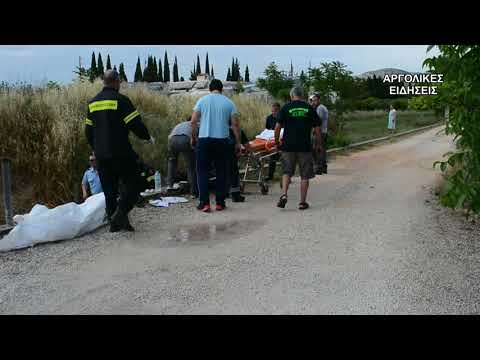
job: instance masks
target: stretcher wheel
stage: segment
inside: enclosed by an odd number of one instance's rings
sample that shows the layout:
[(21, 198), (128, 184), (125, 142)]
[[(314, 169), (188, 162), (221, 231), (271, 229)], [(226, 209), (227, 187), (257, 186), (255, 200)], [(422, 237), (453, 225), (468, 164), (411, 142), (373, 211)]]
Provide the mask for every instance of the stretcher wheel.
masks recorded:
[(266, 184), (262, 184), (261, 187), (261, 191), (262, 195), (264, 195), (268, 194), (269, 188), (270, 187)]

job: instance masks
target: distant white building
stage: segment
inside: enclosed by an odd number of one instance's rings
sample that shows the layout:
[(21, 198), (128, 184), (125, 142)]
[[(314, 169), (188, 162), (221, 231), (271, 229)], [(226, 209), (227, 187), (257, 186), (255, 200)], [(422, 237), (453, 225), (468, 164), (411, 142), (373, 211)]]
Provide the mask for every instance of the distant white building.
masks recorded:
[(210, 74), (206, 73), (200, 73), (199, 75), (198, 73), (196, 80), (198, 81), (211, 80), (212, 78)]

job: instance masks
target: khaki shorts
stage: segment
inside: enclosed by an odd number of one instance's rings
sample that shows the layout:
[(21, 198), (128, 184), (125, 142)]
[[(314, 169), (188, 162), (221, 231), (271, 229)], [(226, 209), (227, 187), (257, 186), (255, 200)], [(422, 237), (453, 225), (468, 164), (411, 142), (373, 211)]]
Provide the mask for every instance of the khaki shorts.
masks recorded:
[(290, 176), (294, 176), (295, 172), (297, 161), (299, 166), (300, 172), (300, 176), (302, 180), (306, 180), (311, 179), (315, 177), (313, 166), (313, 157), (311, 152), (282, 152), (281, 155), (283, 174)]

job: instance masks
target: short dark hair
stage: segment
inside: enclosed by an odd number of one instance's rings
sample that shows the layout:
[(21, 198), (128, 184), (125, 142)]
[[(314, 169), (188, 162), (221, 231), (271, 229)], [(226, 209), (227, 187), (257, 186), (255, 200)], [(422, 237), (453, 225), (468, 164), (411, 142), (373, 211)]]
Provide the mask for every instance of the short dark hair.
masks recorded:
[(103, 79), (104, 85), (109, 86), (107, 85), (112, 85), (114, 82), (119, 81), (120, 81), (119, 73), (115, 70), (110, 69), (104, 72)]
[(273, 102), (271, 106), (274, 107), (274, 106), (277, 107), (281, 107), (280, 103), (278, 102)]
[(217, 90), (221, 92), (222, 92), (223, 88), (223, 84), (222, 84), (221, 80), (217, 79), (213, 79), (210, 83), (209, 86), (209, 90), (212, 91)]

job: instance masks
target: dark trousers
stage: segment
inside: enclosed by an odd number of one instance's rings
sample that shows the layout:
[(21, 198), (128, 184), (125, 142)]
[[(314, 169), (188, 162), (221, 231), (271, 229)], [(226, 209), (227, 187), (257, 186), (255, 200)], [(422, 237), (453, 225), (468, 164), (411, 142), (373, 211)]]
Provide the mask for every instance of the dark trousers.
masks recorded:
[(228, 139), (204, 138), (199, 138), (196, 151), (197, 169), (197, 179), (199, 191), (199, 199), (201, 203), (209, 204), (209, 193), (208, 186), (210, 165), (213, 162), (216, 174), (215, 186), (216, 194), (216, 204), (225, 204), (227, 177)]
[[(136, 161), (132, 158), (113, 158), (111, 159), (97, 159), (99, 175), (106, 201), (106, 210), (108, 215), (112, 216), (117, 207), (126, 214), (131, 210), (138, 200), (141, 190), (141, 181)], [(121, 181), (123, 186), (123, 190), (120, 194), (120, 200), (117, 201), (119, 190), (119, 181)]]
[(239, 172), (238, 159), (235, 153), (235, 143), (228, 145), (228, 150), (227, 173), (227, 195), (231, 193), (240, 193), (240, 176)]
[(198, 194), (198, 189), (196, 175), (196, 166), (195, 153), (191, 147), (190, 141), (190, 137), (183, 135), (175, 135), (170, 138), (168, 144), (168, 176), (167, 180), (168, 186), (172, 187), (173, 186), (177, 171), (178, 158), (181, 153), (186, 160), (188, 181), (190, 185), (192, 194)]
[[(326, 146), (327, 142), (328, 134), (322, 133), (323, 145), (323, 150), (319, 153), (314, 150), (313, 151), (314, 165), (314, 169), (315, 173), (320, 172), (325, 172), (327, 169), (327, 148)], [(315, 140), (313, 143), (315, 144)]]

